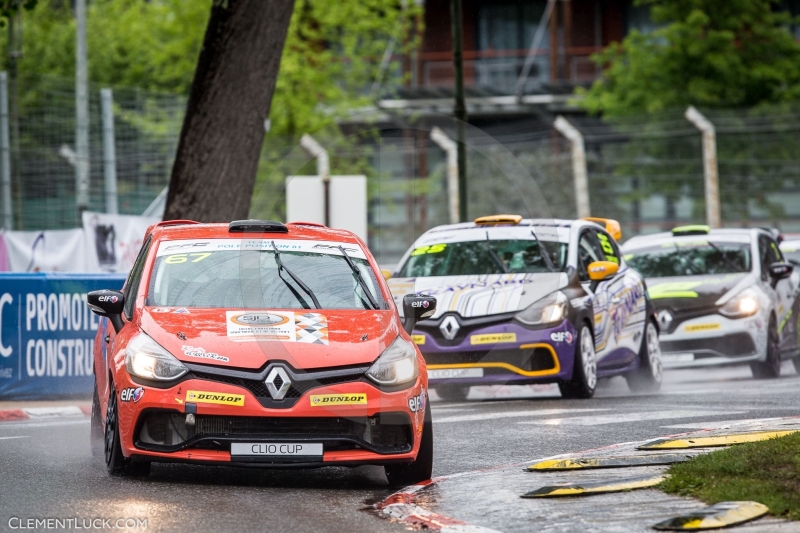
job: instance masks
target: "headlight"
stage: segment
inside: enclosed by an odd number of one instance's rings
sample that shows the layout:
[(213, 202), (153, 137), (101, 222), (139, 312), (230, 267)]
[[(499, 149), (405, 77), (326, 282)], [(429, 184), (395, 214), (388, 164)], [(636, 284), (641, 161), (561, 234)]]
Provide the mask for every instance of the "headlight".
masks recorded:
[(188, 368), (146, 334), (140, 333), (127, 345), (125, 362), (128, 373), (139, 378), (160, 381), (167, 381), (175, 379), (188, 372)]
[(369, 378), (381, 385), (401, 385), (415, 381), (419, 373), (415, 346), (399, 337), (388, 347), (384, 351), (366, 373)]
[(748, 288), (741, 292), (720, 308), (721, 314), (730, 318), (740, 318), (750, 316), (756, 313), (759, 309), (758, 294), (753, 290)]
[(568, 300), (566, 296), (563, 292), (558, 291), (541, 299), (520, 312), (516, 315), (516, 319), (521, 322), (528, 325), (543, 325), (560, 322), (567, 316)]

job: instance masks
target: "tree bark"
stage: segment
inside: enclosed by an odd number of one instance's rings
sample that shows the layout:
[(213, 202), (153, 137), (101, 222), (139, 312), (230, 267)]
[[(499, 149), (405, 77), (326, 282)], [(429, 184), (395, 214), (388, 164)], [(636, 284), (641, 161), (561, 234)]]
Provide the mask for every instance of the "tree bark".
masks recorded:
[(204, 222), (226, 222), (231, 220), (247, 218), (265, 132), (265, 122), (268, 118), (286, 35), (295, 0), (214, 0), (187, 107), (168, 191), (164, 220), (189, 219)]

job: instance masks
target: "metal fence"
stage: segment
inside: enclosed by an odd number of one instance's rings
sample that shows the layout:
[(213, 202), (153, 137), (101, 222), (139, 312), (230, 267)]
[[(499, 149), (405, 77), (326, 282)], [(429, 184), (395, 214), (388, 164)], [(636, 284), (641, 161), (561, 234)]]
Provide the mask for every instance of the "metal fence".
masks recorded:
[[(678, 224), (705, 222), (704, 175), (700, 132), (677, 110), (657, 118), (638, 117), (612, 123), (585, 117), (567, 118), (583, 136), (591, 215), (619, 219), (626, 236), (663, 230)], [(330, 148), (333, 174), (366, 174), (369, 179), (369, 243), (382, 263), (392, 264), (421, 232), (449, 221), (446, 154), (430, 138), (430, 122), (410, 131), (394, 126), (381, 130), (364, 122), (356, 134), (311, 132)], [(792, 108), (703, 112), (716, 127), (722, 223), (727, 226), (756, 225), (776, 226), (787, 232), (800, 232), (800, 113)], [(35, 230), (80, 226), (75, 194), (75, 104), (73, 80), (42, 77), (24, 87), (9, 87), (12, 229)], [(547, 123), (532, 121), (529, 127), (485, 132), (474, 128), (468, 136), (469, 216), (505, 212), (534, 216), (569, 218), (577, 216), (572, 143)], [(113, 87), (113, 118), (119, 214), (142, 214), (167, 184), (185, 108), (185, 98), (128, 88)], [(285, 212), (285, 175), (315, 174), (313, 162), (297, 148), (297, 140), (267, 135), (250, 215), (283, 219)], [(103, 148), (103, 120), (100, 85), (90, 86), (90, 210), (106, 211)]]

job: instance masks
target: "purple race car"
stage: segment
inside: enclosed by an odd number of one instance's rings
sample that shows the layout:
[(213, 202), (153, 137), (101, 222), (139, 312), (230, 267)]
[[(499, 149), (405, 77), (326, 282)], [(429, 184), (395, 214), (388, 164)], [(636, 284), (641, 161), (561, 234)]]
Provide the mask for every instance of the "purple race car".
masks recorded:
[(431, 319), (417, 323), (413, 336), (427, 363), (430, 383), (440, 397), (450, 400), (465, 399), (471, 385), (557, 383), (564, 398), (590, 398), (594, 393), (598, 378), (624, 374), (632, 391), (655, 391), (660, 387), (662, 374), (658, 327), (642, 276), (625, 264), (615, 240), (622, 236), (618, 222), (605, 219), (578, 220), (524, 219), (517, 215), (496, 215), (465, 223), (436, 227), (421, 235), (404, 256), (389, 282), (395, 301), (402, 302), (404, 295), (415, 293), (437, 297), (437, 310)]

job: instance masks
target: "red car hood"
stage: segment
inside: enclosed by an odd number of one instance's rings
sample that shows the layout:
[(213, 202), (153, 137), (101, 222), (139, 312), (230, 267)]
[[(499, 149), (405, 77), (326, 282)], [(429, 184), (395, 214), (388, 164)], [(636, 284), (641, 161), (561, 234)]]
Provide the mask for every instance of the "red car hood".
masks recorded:
[(143, 309), (140, 328), (182, 362), (246, 369), (258, 369), (268, 361), (283, 360), (296, 369), (309, 369), (372, 363), (398, 335), (400, 324), (392, 311), (340, 310), (256, 310), (152, 308)]

